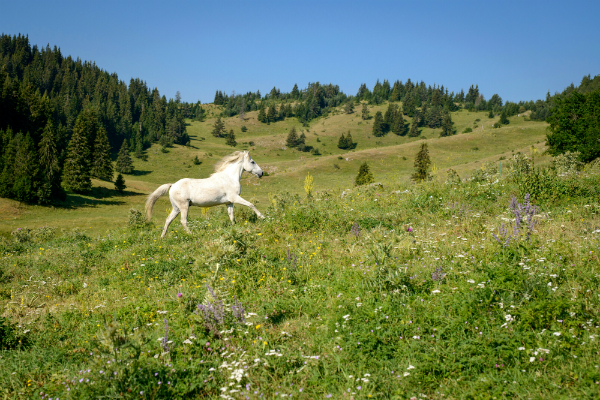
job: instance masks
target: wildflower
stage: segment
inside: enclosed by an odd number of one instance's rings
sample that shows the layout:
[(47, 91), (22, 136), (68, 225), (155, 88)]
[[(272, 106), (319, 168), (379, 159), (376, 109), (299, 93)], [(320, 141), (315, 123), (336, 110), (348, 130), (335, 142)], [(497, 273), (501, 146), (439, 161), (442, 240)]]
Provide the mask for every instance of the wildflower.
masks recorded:
[(556, 336), (560, 336), (561, 334), (561, 332), (554, 332), (553, 335)]
[(179, 298), (180, 298), (184, 295), (182, 293), (178, 293), (177, 296)]
[(408, 232), (412, 232), (413, 231), (412, 227), (408, 227), (407, 230)]

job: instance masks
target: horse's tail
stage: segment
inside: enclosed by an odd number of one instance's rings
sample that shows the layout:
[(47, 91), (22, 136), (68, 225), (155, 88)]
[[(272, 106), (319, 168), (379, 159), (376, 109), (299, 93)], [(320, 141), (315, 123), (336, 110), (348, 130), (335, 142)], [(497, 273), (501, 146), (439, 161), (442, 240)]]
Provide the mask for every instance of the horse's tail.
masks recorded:
[(161, 186), (151, 194), (148, 197), (145, 204), (145, 208), (148, 220), (150, 220), (152, 216), (153, 208), (158, 198), (167, 193), (170, 189), (173, 184), (169, 183), (170, 184), (165, 184)]

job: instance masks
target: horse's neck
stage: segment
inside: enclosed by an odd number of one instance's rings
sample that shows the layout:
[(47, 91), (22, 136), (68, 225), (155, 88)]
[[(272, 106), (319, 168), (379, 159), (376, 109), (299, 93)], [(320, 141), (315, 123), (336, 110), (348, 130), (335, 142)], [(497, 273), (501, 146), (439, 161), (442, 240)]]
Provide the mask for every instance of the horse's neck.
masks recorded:
[(231, 179), (234, 183), (238, 183), (238, 185), (241, 178), (242, 174), (244, 170), (243, 167), (243, 163), (238, 162), (230, 165), (223, 171), (224, 175)]

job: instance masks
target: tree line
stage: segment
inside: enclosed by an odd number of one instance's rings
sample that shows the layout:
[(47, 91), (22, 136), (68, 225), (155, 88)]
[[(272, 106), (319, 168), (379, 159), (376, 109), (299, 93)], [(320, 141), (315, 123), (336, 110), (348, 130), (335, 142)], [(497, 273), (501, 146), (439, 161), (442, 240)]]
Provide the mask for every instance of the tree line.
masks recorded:
[[(185, 124), (186, 113), (198, 112), (198, 106), (182, 104), (179, 97), (167, 100), (156, 88), (151, 89), (141, 79), (131, 79), (128, 85), (117, 77), (117, 73), (109, 73), (92, 62), (64, 56), (59, 48), (31, 46), (27, 36), (13, 36), (2, 34), (0, 38), (0, 196), (43, 204), (64, 198), (63, 185), (69, 190), (84, 191), (89, 189), (88, 176), (112, 180), (107, 161), (116, 150), (124, 147), (142, 158), (144, 149), (154, 142), (186, 144), (189, 140)], [(74, 158), (74, 147), (88, 156), (83, 164)], [(85, 183), (75, 185), (73, 179)]]

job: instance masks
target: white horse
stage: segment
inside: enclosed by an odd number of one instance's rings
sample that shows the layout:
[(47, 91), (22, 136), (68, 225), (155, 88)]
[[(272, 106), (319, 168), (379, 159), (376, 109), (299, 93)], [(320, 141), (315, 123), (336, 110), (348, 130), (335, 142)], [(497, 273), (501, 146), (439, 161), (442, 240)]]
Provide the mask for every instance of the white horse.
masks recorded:
[(145, 206), (148, 220), (151, 220), (153, 208), (158, 198), (168, 192), (172, 206), (172, 211), (167, 218), (161, 237), (164, 237), (171, 222), (181, 213), (181, 224), (187, 232), (191, 233), (187, 225), (187, 217), (189, 206), (193, 205), (203, 207), (210, 207), (222, 204), (226, 204), (231, 223), (235, 224), (233, 209), (233, 203), (244, 205), (251, 208), (261, 220), (264, 217), (253, 204), (240, 197), (241, 189), (240, 179), (243, 172), (247, 171), (261, 178), (263, 174), (261, 169), (250, 156), (248, 151), (237, 151), (221, 159), (215, 166), (215, 172), (207, 179), (195, 179), (185, 178), (178, 181), (174, 184), (165, 184), (149, 195)]

